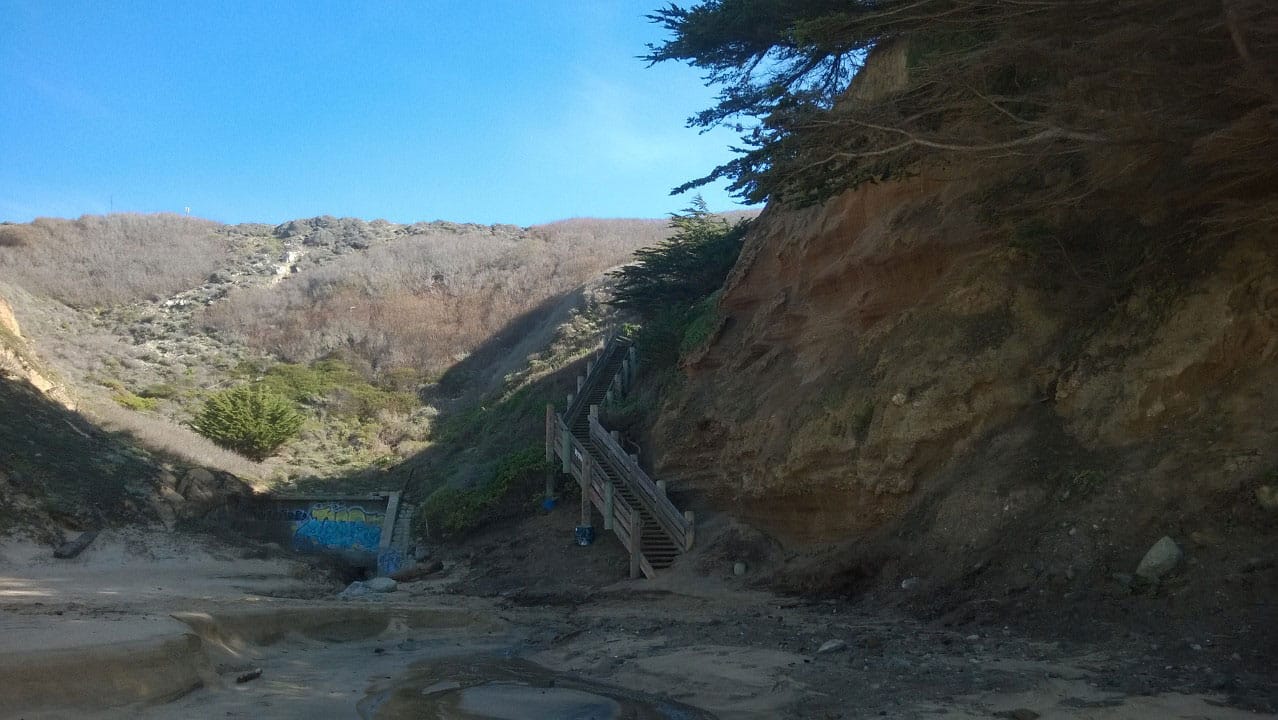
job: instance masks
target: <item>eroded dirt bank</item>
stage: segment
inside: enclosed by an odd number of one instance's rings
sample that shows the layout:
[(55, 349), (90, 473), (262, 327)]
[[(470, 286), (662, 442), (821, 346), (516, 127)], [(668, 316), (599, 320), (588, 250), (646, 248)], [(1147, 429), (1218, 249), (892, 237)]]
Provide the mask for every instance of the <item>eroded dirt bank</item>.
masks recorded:
[[(1088, 237), (1067, 249), (1051, 240), (1063, 229), (1040, 230), (982, 215), (970, 197), (988, 181), (952, 167), (905, 181), (868, 184), (806, 210), (771, 207), (756, 221), (719, 301), (711, 339), (686, 358), (643, 446), (655, 469), (688, 508), (726, 511), (774, 540), (772, 587), (845, 596), (890, 593), (912, 577), (920, 584), (912, 604), (936, 617), (992, 602), (988, 620), (1011, 615), (1084, 640), (1095, 617), (1140, 625), (1181, 624), (1184, 633), (1209, 632), (1274, 647), (1278, 580), (1272, 549), (1278, 540), (1278, 392), (1278, 255), (1264, 234), (1174, 248), (1173, 258), (1123, 245), (1123, 231), (1103, 225), (1070, 231)], [(1185, 553), (1178, 570), (1136, 603), (1128, 580), (1148, 549), (1166, 535)]]
[(571, 545), (571, 512), (559, 511), (440, 552), (444, 572), (371, 599), (338, 601), (339, 585), (297, 560), (274, 555), (270, 548), (231, 548), (197, 538), (150, 532), (108, 532), (75, 561), (52, 561), (44, 548), (10, 540), (0, 550), (0, 630), (6, 717), (209, 717), (544, 717), (585, 708), (619, 717), (820, 718), (1241, 718), (1268, 717), (1251, 711), (1274, 707), (1273, 671), (1264, 657), (1244, 656), (1216, 637), (1190, 638), (1197, 647), (1170, 648), (1164, 639), (1135, 632), (1088, 645), (1039, 641), (994, 622), (925, 623), (881, 606), (789, 598), (746, 588), (741, 578), (672, 573), (662, 582), (612, 582), (625, 559), (606, 537), (588, 549)]

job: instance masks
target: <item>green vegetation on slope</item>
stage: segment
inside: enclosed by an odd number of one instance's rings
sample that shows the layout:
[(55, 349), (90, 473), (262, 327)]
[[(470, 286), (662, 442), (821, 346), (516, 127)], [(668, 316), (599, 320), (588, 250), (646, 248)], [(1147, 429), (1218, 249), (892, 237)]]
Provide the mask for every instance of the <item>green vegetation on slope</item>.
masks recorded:
[[(321, 406), (331, 413), (365, 420), (375, 418), (383, 411), (402, 413), (410, 412), (421, 405), (416, 393), (380, 387), (370, 382), (354, 368), (341, 360), (329, 358), (309, 364), (291, 363), (270, 364), (264, 369), (252, 366), (241, 369), (257, 377), (262, 386), (296, 403)], [(401, 373), (391, 376), (390, 380), (402, 383), (408, 382)]]
[(531, 506), (541, 498), (536, 492), (541, 489), (543, 476), (548, 469), (541, 446), (531, 446), (508, 454), (498, 462), (490, 477), (474, 488), (462, 489), (446, 486), (438, 488), (427, 497), (419, 509), (417, 520), (419, 533), (445, 539), (461, 535), (483, 524), (526, 510), (521, 503)]
[[(114, 426), (160, 442), (164, 449), (199, 456), (228, 471), (247, 474), (244, 465), (190, 430), (189, 423), (209, 393), (238, 383), (259, 381), (305, 410), (306, 422), (295, 439), (253, 474), (276, 479), (350, 478), (364, 467), (384, 468), (424, 450), (437, 412), (492, 390), (510, 373), (538, 376), (551, 368), (542, 359), (527, 367), (521, 362), (542, 345), (528, 325), (634, 251), (667, 235), (663, 221), (576, 219), (528, 228), (435, 222), (406, 225), (324, 216), (271, 225), (225, 225), (169, 215), (114, 214), (4, 226), (0, 234), (0, 293), (12, 303), (43, 357), (54, 363), (69, 389)], [(483, 363), (465, 361), (500, 333), (505, 354)], [(469, 370), (465, 375), (448, 371), (459, 363)], [(447, 374), (448, 386), (434, 385)]]
[[(396, 480), (406, 488), (411, 500), (425, 503), (416, 532), (436, 539), (460, 537), (489, 523), (534, 512), (544, 487), (544, 425), (546, 406), (554, 403), (562, 411), (565, 394), (575, 389), (575, 377), (584, 371), (585, 358), (598, 347), (603, 330), (610, 318), (607, 306), (601, 303), (603, 289), (592, 286), (551, 303), (545, 312), (513, 323), (521, 339), (537, 338), (530, 346), (500, 334), (448, 371), (435, 388), (459, 393), (452, 401), (440, 400), (441, 412), (432, 428), (429, 445), (417, 456), (390, 471), (388, 480)], [(508, 368), (500, 385), (486, 392), (476, 386), (492, 374), (493, 367)]]
[(710, 213), (702, 199), (698, 198), (692, 207), (671, 218), (672, 237), (652, 247), (636, 251), (633, 262), (611, 273), (618, 282), (610, 304), (634, 313), (640, 321), (636, 339), (649, 368), (660, 374), (673, 369), (680, 358), (705, 343), (715, 329), (717, 294), (740, 253), (749, 222), (745, 220), (732, 224)]
[(283, 444), (294, 437), (304, 422), (303, 416), (297, 412), (291, 402), (260, 384), (238, 386), (215, 394), (208, 398), (192, 425), (196, 431), (220, 445), (259, 462), (272, 455)]

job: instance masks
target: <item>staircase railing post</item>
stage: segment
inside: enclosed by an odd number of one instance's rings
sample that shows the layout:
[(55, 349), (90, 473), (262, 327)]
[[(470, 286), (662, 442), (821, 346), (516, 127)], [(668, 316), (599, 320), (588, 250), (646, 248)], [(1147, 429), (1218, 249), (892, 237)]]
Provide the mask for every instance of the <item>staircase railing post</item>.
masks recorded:
[(550, 500), (554, 498), (555, 480), (555, 471), (553, 465), (555, 451), (554, 446), (555, 420), (553, 404), (548, 403), (546, 407), (546, 414), (545, 423), (546, 427), (545, 456), (546, 469), (545, 474), (545, 499)]
[(583, 456), (582, 466), (581, 497), (582, 502), (580, 526), (587, 527), (591, 525), (591, 500), (590, 496), (591, 488), (591, 459), (588, 453)]
[(571, 444), (572, 438), (571, 433), (564, 431), (561, 435), (561, 446), (562, 472), (567, 475), (571, 475), (571, 458), (572, 448)]
[(550, 403), (546, 404), (545, 423), (545, 462), (552, 463), (554, 459), (554, 432), (555, 428), (554, 405)]
[(585, 383), (586, 377), (583, 375), (578, 375), (576, 379), (576, 388), (578, 393), (580, 393)]
[(615, 490), (613, 482), (610, 479), (604, 487), (604, 530), (613, 530), (614, 526), (614, 494)]
[(639, 578), (641, 573), (641, 548), (643, 532), (643, 521), (638, 508), (632, 508), (630, 520), (631, 530), (630, 567), (630, 578), (635, 579)]
[(686, 510), (684, 513), (684, 517), (689, 526), (686, 535), (686, 544), (685, 551), (691, 549), (693, 545), (695, 537), (695, 516), (693, 510)]

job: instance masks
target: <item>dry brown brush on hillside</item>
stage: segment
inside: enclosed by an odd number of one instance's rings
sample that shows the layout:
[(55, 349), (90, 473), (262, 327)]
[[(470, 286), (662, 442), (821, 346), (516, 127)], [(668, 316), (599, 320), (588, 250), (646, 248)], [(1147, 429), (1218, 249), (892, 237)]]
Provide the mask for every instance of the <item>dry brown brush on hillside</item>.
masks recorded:
[(411, 367), (426, 373), (440, 373), (517, 317), (628, 259), (634, 249), (655, 243), (669, 232), (664, 220), (615, 221), (579, 219), (535, 227), (525, 231), (510, 227), (414, 225), (392, 240), (322, 266), (308, 268), (275, 287), (239, 291), (205, 311), (203, 322), (210, 328), (233, 336), (260, 350), (293, 362), (306, 362), (336, 353), (362, 361), (374, 373), (396, 367)]
[(221, 226), (214, 222), (170, 214), (143, 215), (131, 213), (81, 217), (75, 220), (40, 218), (27, 225), (6, 225), (0, 247), (0, 274), (6, 280), (75, 307), (105, 306), (172, 294), (199, 284), (226, 260), (228, 249), (225, 237), (214, 232)]

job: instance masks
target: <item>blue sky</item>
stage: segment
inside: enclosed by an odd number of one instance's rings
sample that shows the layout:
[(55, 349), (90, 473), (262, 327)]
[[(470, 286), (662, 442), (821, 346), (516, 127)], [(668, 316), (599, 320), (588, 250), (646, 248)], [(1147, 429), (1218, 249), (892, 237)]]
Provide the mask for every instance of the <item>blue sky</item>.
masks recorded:
[[(662, 5), (661, 0), (421, 0), (417, 2), (195, 2), (0, 0), (0, 220), (26, 221), (38, 216), (74, 217), (84, 213), (182, 211), (225, 222), (269, 222), (325, 214), (405, 222), (437, 219), (526, 225), (570, 217), (660, 217), (687, 206), (689, 196), (669, 197), (669, 189), (729, 159), (734, 136), (725, 130), (704, 134), (684, 126), (687, 116), (712, 104), (714, 91), (704, 87), (696, 70), (671, 64), (650, 68), (635, 57), (663, 35), (642, 16)], [(737, 207), (721, 187), (702, 190), (716, 210)]]

